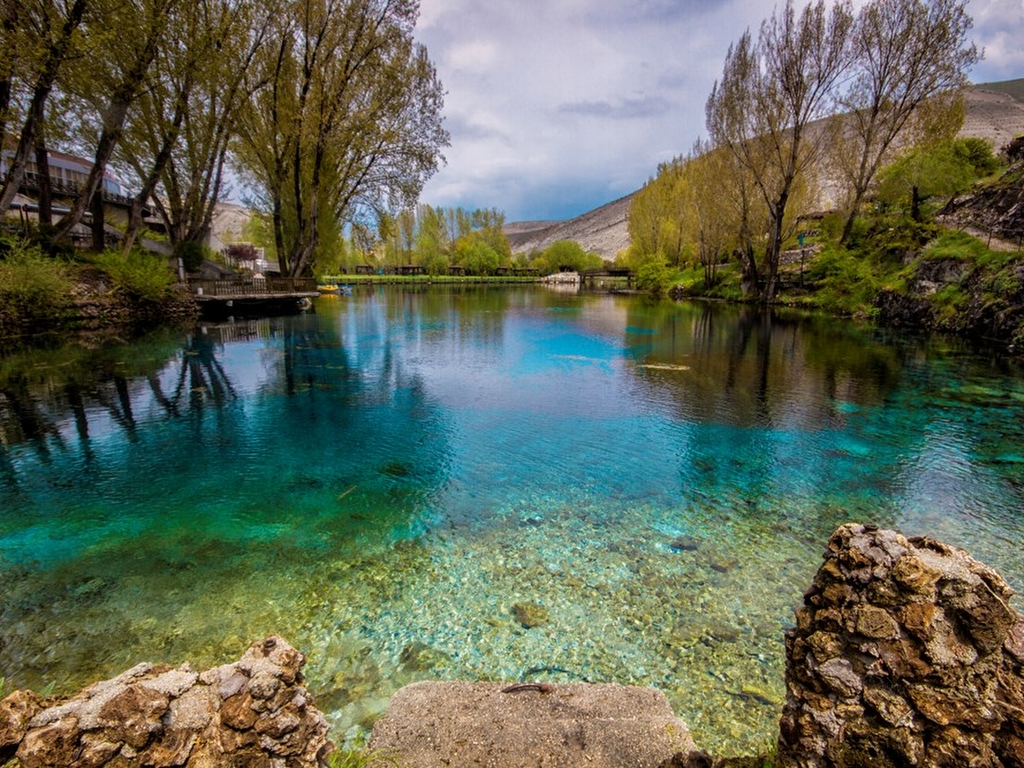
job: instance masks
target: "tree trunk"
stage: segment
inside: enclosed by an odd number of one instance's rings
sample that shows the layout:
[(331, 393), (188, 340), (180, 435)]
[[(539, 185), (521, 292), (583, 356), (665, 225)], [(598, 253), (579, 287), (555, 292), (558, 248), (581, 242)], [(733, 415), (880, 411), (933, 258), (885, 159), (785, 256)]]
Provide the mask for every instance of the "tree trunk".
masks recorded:
[(93, 193), (90, 199), (92, 250), (97, 253), (101, 253), (105, 247), (105, 214), (103, 204), (103, 195), (102, 184)]
[(64, 216), (57, 225), (54, 235), (55, 240), (67, 239), (74, 227), (83, 219), (86, 208), (93, 205), (93, 196), (102, 194), (102, 182), (107, 163), (121, 135), (121, 131), (128, 107), (127, 101), (113, 106), (110, 111), (113, 121), (111, 125), (105, 126), (101, 134), (93, 166), (82, 190), (72, 205), (70, 212)]
[(41, 233), (48, 232), (52, 226), (52, 195), (50, 174), (45, 137), (44, 123), (38, 122), (35, 140), (35, 153), (38, 181), (38, 216)]
[[(4, 58), (3, 72), (0, 76), (0, 143), (6, 138), (7, 121), (14, 78), (14, 67), (15, 57), (9, 53)], [(6, 1), (4, 5), (4, 17), (0, 25), (3, 35), (0, 39), (5, 49), (12, 47), (11, 37), (18, 27), (18, 13), (21, 3)]]
[(759, 294), (759, 274), (752, 247), (748, 243), (744, 248), (738, 251), (738, 255), (741, 261), (742, 266), (741, 287), (742, 292), (745, 297), (756, 298)]
[(29, 155), (35, 144), (35, 133), (40, 115), (44, 113), (45, 105), (53, 86), (60, 68), (67, 54), (73, 32), (80, 25), (86, 8), (87, 0), (75, 0), (69, 12), (58, 38), (49, 45), (45, 61), (34, 88), (28, 114), (15, 155), (11, 160), (0, 196), (0, 212), (7, 212), (23, 181)]
[(917, 185), (913, 185), (911, 191), (911, 219), (916, 222), (921, 222), (921, 214), (920, 209), (922, 198)]
[(175, 111), (170, 130), (166, 135), (147, 178), (138, 194), (133, 198), (129, 214), (129, 221), (123, 245), (123, 252), (128, 253), (132, 248), (143, 225), (142, 211), (146, 203), (156, 188), (160, 177), (170, 160), (173, 148), (179, 135), (190, 90), (191, 78), (190, 78), (176, 100)]
[(850, 237), (857, 215), (861, 201), (863, 198), (863, 194), (860, 190), (856, 190), (850, 209), (845, 219), (843, 229), (839, 241), (839, 245), (845, 245)]

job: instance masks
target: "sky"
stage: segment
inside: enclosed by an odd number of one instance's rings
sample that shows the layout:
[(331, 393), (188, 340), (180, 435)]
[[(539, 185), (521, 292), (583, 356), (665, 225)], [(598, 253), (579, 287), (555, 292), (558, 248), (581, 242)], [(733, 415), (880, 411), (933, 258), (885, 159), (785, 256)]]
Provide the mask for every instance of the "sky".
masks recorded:
[[(753, 33), (776, 9), (773, 0), (423, 0), (415, 37), (426, 46), (446, 91), (445, 122), (452, 144), (443, 151), (447, 162), (425, 187), (420, 201), (435, 205), (501, 209), (509, 222), (570, 219), (639, 189), (656, 171), (658, 164), (684, 153), (704, 134), (704, 104), (721, 70), (728, 47), (749, 28)], [(969, 76), (974, 83), (1024, 78), (1024, 0), (969, 0), (968, 9), (975, 22), (970, 38), (985, 54)]]

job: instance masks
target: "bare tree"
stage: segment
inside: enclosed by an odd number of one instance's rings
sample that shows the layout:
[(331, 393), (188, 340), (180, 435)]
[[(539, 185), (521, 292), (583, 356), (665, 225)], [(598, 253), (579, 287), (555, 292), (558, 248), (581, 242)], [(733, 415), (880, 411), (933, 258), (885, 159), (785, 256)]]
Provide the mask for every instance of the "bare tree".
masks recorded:
[(966, 0), (874, 0), (859, 11), (852, 37), (857, 73), (841, 104), (846, 113), (840, 116), (837, 164), (846, 184), (845, 221), (841, 239), (844, 243), (849, 236), (858, 210), (880, 167), (889, 161), (914, 124), (913, 118), (927, 102), (945, 100), (950, 109), (956, 109), (955, 96), (967, 82), (966, 71), (979, 60), (979, 51), (966, 37), (973, 24), (966, 10)]
[(832, 112), (841, 80), (851, 64), (849, 41), (853, 18), (848, 2), (839, 2), (830, 7), (820, 0), (797, 14), (792, 1), (788, 0), (784, 8), (762, 24), (757, 44), (752, 43), (748, 32), (728, 53), (721, 81), (717, 83), (707, 104), (708, 129), (715, 144), (728, 147), (739, 163), (749, 171), (768, 212), (769, 228), (760, 278), (766, 282), (763, 291), (743, 281), (746, 288), (768, 303), (774, 298), (788, 205), (797, 179), (821, 156), (820, 137), (808, 132), (808, 125)]

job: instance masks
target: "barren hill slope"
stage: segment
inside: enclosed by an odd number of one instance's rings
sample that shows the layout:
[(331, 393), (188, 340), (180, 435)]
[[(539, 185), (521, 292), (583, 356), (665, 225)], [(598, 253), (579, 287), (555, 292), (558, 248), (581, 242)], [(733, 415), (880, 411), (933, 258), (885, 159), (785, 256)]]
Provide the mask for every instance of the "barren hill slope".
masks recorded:
[(585, 250), (598, 253), (605, 259), (614, 259), (618, 252), (629, 245), (627, 218), (634, 192), (573, 219), (560, 222), (541, 222), (539, 227), (527, 228), (522, 225), (512, 224), (504, 229), (514, 252), (527, 252), (543, 250), (556, 241), (571, 240), (578, 242)]
[[(515, 253), (542, 250), (558, 240), (576, 240), (585, 250), (597, 253), (606, 259), (614, 259), (618, 253), (629, 245), (627, 218), (634, 192), (573, 219), (561, 222), (529, 222), (513, 223), (506, 226), (505, 232)], [(980, 84), (968, 88), (965, 94), (967, 110), (965, 123), (960, 135), (984, 138), (990, 141), (998, 151), (1017, 135), (1024, 134), (1024, 79)]]

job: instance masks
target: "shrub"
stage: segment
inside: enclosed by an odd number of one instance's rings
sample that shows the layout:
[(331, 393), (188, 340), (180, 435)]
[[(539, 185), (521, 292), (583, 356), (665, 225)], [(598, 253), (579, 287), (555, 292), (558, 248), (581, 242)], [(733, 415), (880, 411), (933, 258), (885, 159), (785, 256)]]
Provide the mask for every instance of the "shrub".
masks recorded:
[(490, 275), (495, 273), (500, 265), (501, 257), (477, 232), (473, 232), (458, 239), (455, 246), (456, 262), (465, 267), (467, 274), (476, 275)]
[(19, 240), (5, 239), (0, 245), (3, 257), (0, 261), (0, 324), (27, 324), (35, 321), (56, 320), (63, 316), (70, 302), (73, 281), (67, 265), (44, 254), (38, 246), (31, 245)]
[(877, 264), (870, 259), (837, 246), (824, 248), (807, 269), (807, 278), (818, 286), (813, 300), (817, 306), (835, 313), (856, 315), (864, 313), (871, 314), (871, 307), (880, 287), (882, 277)]
[(550, 267), (558, 271), (569, 271), (582, 272), (591, 268), (596, 269), (602, 266), (600, 259), (595, 259), (593, 254), (588, 254), (579, 243), (569, 240), (561, 240), (553, 243), (543, 252), (542, 256)]
[(182, 259), (184, 269), (188, 272), (198, 272), (204, 260), (207, 256), (206, 250), (201, 243), (193, 241), (184, 241), (175, 244), (173, 255), (178, 258)]
[(126, 255), (115, 251), (107, 251), (93, 258), (93, 263), (110, 277), (112, 284), (127, 297), (138, 302), (156, 302), (166, 298), (175, 279), (174, 275), (164, 257), (138, 250), (133, 250)]
[(636, 283), (638, 289), (648, 292), (655, 296), (663, 296), (671, 285), (672, 275), (668, 267), (660, 260), (652, 260), (640, 266), (637, 272)]

